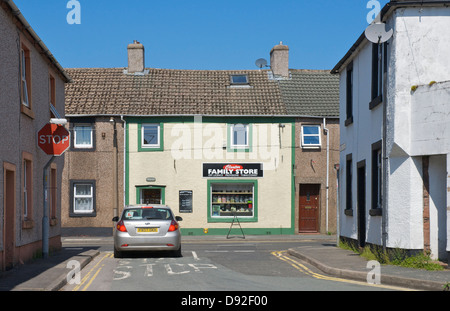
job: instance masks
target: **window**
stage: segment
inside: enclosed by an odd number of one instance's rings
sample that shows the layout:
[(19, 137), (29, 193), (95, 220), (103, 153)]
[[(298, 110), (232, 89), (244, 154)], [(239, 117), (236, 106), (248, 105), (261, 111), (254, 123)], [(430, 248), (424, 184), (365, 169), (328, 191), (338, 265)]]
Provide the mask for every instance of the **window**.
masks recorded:
[(381, 140), (372, 145), (372, 203), (372, 210), (381, 209), (382, 199), (382, 157)]
[(231, 75), (230, 77), (230, 81), (232, 85), (245, 85), (249, 83), (248, 80), (248, 76), (246, 75)]
[(249, 131), (250, 133), (250, 128), (249, 124), (233, 124), (229, 125), (229, 145), (232, 150), (243, 150), (247, 151), (250, 146), (250, 138)]
[(165, 198), (165, 187), (154, 186), (152, 187), (137, 187), (137, 196), (138, 194), (137, 200), (137, 204), (164, 204)]
[(21, 90), (22, 104), (26, 107), (31, 109), (30, 93), (31, 79), (31, 71), (30, 56), (30, 52), (28, 48), (24, 45), (22, 45), (20, 58), (21, 60)]
[(302, 126), (301, 129), (301, 144), (302, 148), (321, 148), (321, 144), (320, 125), (310, 125), (306, 126)]
[(345, 167), (346, 175), (346, 195), (345, 210), (346, 208), (345, 214), (348, 215), (352, 215), (352, 155), (348, 154), (346, 158), (346, 169)]
[(349, 124), (353, 123), (353, 78), (354, 80), (353, 73), (353, 62), (347, 66), (346, 88), (346, 115), (345, 126), (349, 125)]
[(371, 102), (368, 108), (372, 109), (382, 102), (383, 77), (383, 69), (387, 69), (383, 65), (384, 59), (385, 61), (385, 56), (382, 55), (386, 53), (386, 44), (380, 44), (372, 43), (372, 77)]
[(160, 146), (160, 125), (158, 124), (143, 124), (141, 128), (141, 136), (142, 138), (141, 143), (142, 147), (147, 148), (159, 148)]
[(23, 158), (23, 185), (22, 183), (23, 189), (23, 213), (24, 219), (32, 219), (32, 206), (33, 190), (32, 163), (32, 159), (31, 155), (26, 154)]
[(49, 77), (49, 96), (50, 112), (51, 118), (55, 118), (58, 116), (55, 114), (56, 108), (56, 91), (55, 80), (53, 76), (51, 74)]
[(71, 215), (73, 216), (92, 215), (95, 211), (95, 181), (71, 181), (72, 199), (72, 206)]
[(243, 182), (222, 182), (210, 181), (208, 183), (209, 189), (208, 193), (210, 197), (208, 198), (209, 214), (209, 222), (228, 220), (231, 221), (235, 216), (239, 217), (240, 221), (256, 221), (256, 211), (257, 207), (256, 200), (257, 195), (256, 186), (256, 182), (251, 182), (247, 181)]
[(129, 208), (124, 211), (123, 214), (122, 220), (150, 220), (154, 219), (161, 220), (173, 220), (174, 218), (172, 213), (170, 209), (164, 208)]
[(73, 127), (74, 137), (74, 147), (77, 148), (84, 148), (86, 149), (93, 148), (93, 130), (92, 125), (76, 125)]

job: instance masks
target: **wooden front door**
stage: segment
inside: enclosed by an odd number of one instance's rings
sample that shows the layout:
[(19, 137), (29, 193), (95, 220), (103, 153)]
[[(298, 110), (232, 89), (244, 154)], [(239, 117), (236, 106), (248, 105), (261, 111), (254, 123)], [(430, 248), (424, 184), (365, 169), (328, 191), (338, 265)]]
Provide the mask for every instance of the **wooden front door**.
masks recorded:
[(299, 232), (308, 233), (314, 233), (319, 232), (319, 202), (320, 184), (300, 184), (299, 209)]

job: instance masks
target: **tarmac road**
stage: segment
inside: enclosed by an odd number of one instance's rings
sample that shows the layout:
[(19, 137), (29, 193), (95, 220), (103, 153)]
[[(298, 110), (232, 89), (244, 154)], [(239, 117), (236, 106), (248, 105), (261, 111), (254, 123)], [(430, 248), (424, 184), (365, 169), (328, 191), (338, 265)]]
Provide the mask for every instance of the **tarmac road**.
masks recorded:
[[(245, 240), (208, 240), (184, 241), (183, 246), (183, 258), (171, 258), (162, 253), (156, 254), (134, 254), (128, 258), (120, 259), (113, 258), (112, 251), (107, 249), (106, 243), (98, 256), (82, 270), (80, 280), (77, 284), (69, 284), (61, 290), (68, 291), (201, 291), (318, 291), (366, 291), (399, 290), (398, 287), (376, 285), (330, 277), (321, 272), (316, 268), (288, 254), (287, 249), (291, 247), (313, 245), (319, 240), (275, 240), (271, 239)], [(73, 239), (65, 242), (77, 242)], [(330, 241), (326, 238), (323, 243)]]

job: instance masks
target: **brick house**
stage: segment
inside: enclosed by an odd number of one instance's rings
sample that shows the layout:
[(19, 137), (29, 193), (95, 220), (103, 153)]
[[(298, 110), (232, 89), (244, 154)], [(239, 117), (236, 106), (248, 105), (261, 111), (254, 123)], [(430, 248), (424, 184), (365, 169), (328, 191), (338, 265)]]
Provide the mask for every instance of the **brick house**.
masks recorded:
[[(48, 241), (43, 241), (43, 193), (43, 171), (50, 158), (37, 145), (36, 133), (56, 115), (64, 116), (64, 84), (71, 80), (61, 67), (12, 1), (1, 1), (0, 3), (0, 36), (1, 40), (0, 51), (0, 114), (1, 118), (0, 131), (5, 134), (0, 137), (0, 179), (1, 183), (0, 190), (0, 270), (8, 269), (16, 265), (27, 261), (42, 252), (46, 255), (49, 250), (57, 249), (61, 246), (60, 235), (60, 209), (62, 174), (64, 162), (63, 157), (57, 158), (49, 168), (50, 191)], [(42, 246), (48, 243), (48, 248)]]

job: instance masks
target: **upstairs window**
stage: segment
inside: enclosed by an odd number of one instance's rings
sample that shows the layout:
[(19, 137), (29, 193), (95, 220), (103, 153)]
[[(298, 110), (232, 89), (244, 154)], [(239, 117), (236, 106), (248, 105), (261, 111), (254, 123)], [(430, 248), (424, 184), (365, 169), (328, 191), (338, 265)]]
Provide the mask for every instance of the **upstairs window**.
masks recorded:
[(142, 147), (149, 148), (159, 148), (160, 146), (160, 125), (158, 124), (143, 124), (141, 128), (142, 134)]
[(230, 132), (230, 147), (233, 148), (248, 148), (249, 146), (249, 124), (233, 124), (229, 126)]
[(248, 80), (248, 76), (246, 75), (231, 75), (230, 77), (230, 81), (232, 85), (245, 85), (249, 84)]
[(353, 63), (351, 63), (347, 66), (346, 87), (346, 117), (345, 124), (346, 126), (352, 123), (353, 123), (353, 78), (354, 80), (353, 71)]
[(368, 108), (372, 109), (382, 102), (383, 82), (384, 73), (385, 73), (387, 65), (386, 63), (387, 45), (385, 44), (378, 44), (374, 43), (372, 46), (372, 71), (371, 94), (371, 102)]
[(31, 109), (31, 102), (30, 98), (31, 92), (30, 93), (31, 87), (30, 89), (31, 83), (31, 69), (30, 52), (28, 48), (24, 45), (22, 45), (21, 50), (20, 60), (21, 68), (21, 92), (22, 104), (27, 108)]
[(51, 74), (49, 77), (49, 96), (50, 112), (51, 118), (55, 118), (57, 117), (56, 108), (56, 89), (55, 80), (53, 76)]
[(77, 125), (73, 127), (74, 137), (74, 146), (75, 148), (79, 148), (88, 149), (93, 148), (93, 129), (91, 125)]
[(321, 144), (320, 125), (310, 125), (306, 126), (302, 126), (301, 131), (301, 142), (302, 148), (321, 148)]

